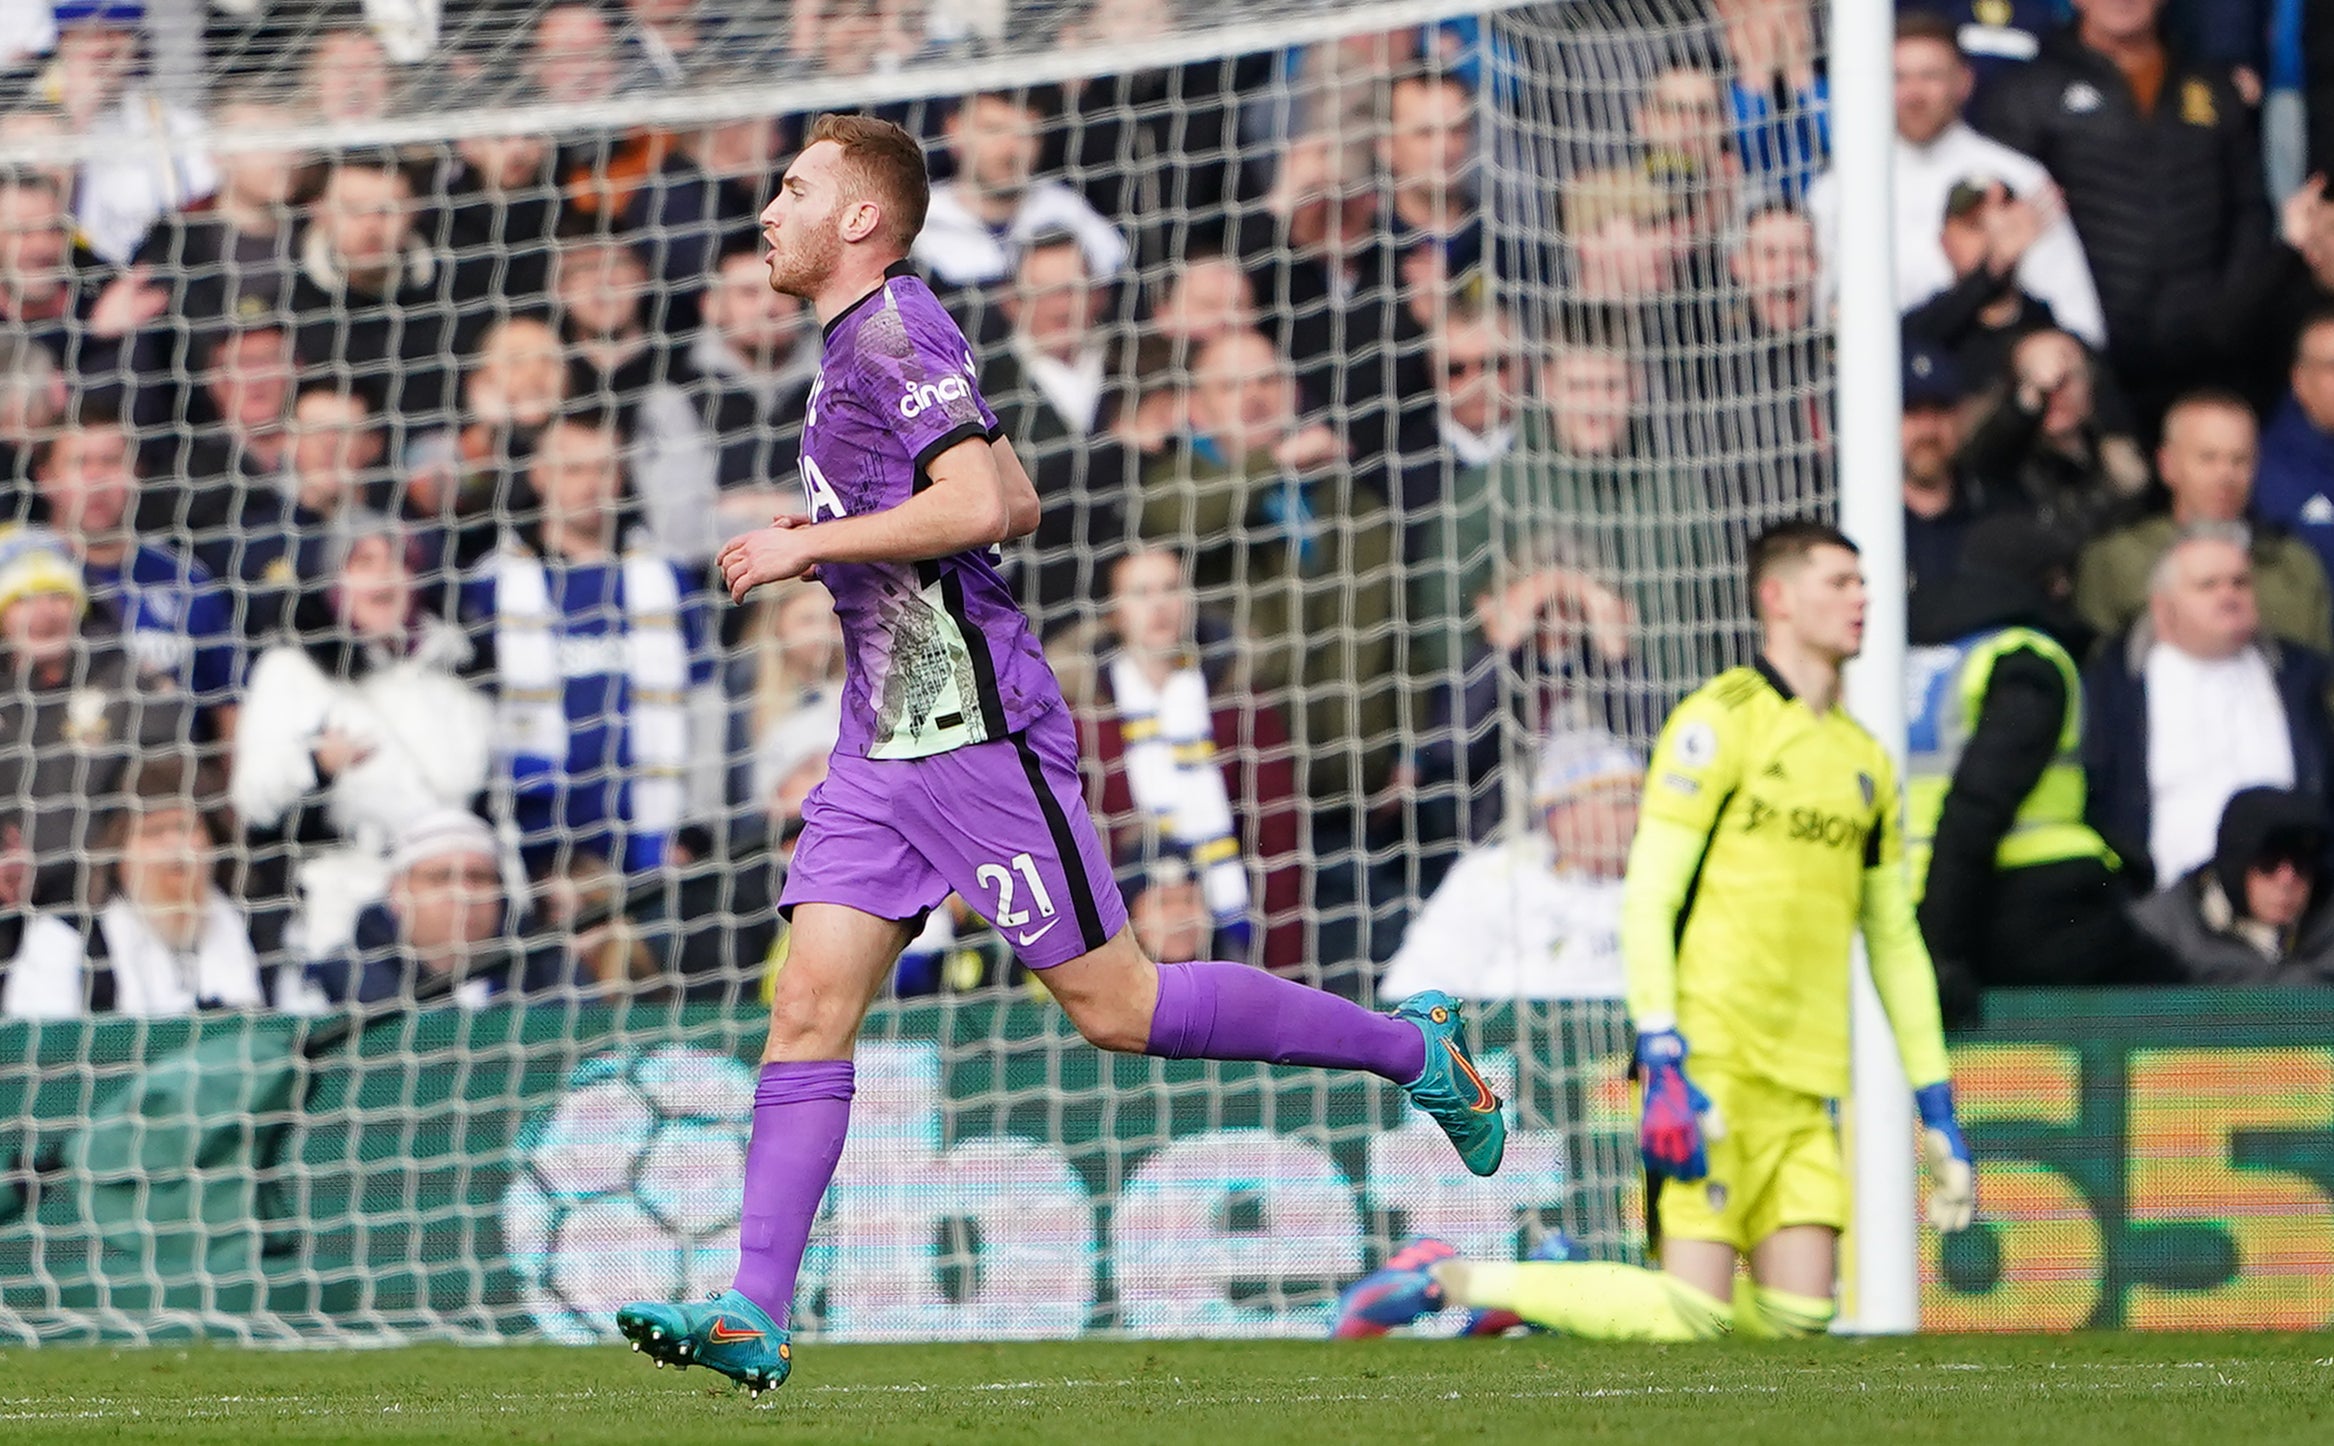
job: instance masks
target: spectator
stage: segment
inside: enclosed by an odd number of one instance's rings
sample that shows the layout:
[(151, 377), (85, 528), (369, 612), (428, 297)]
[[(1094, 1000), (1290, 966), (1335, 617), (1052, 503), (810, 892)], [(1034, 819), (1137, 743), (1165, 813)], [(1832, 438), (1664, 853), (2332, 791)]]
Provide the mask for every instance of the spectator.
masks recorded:
[(2000, 76), (2015, 72), (2040, 55), (2044, 38), (2064, 17), (2067, 0), (1898, 0), (1900, 20), (1933, 14), (1945, 22), (1966, 64), (1973, 71), (1979, 96)]
[[(1153, 463), (1146, 475), (1137, 532), (1146, 541), (1188, 550), (1199, 599), (1234, 605), (1233, 623), (1251, 649), (1250, 679), (1258, 703), (1284, 708), (1302, 770), (1300, 788), (1314, 814), (1316, 953), (1336, 987), (1346, 987), (1365, 947), (1347, 910), (1373, 894), (1359, 852), (1373, 826), (1391, 839), (1398, 820), (1390, 807), (1368, 816), (1395, 774), (1407, 687), (1398, 667), (1400, 537), (1383, 499), (1347, 466), (1335, 436), (1319, 425), (1300, 426), (1290, 369), (1266, 337), (1236, 332), (1203, 347), (1196, 361), (1195, 434), (1185, 446)], [(1341, 645), (1321, 648), (1319, 639), (1335, 635)]]
[(2167, 47), (2156, 24), (2164, 0), (2075, 0), (2076, 22), (2048, 37), (2037, 60), (1993, 85), (1979, 124), (1989, 135), (2040, 162), (2059, 185), (2097, 283), (2107, 332), (2107, 355), (2143, 417), (2152, 421), (2181, 393), (2213, 379), (2236, 361), (2253, 324), (2249, 289), (2271, 256), (2260, 156), (2248, 107), (2225, 72), (2198, 65)]
[(475, 1008), (512, 994), (524, 995), (556, 987), (563, 977), (557, 945), (524, 944), (503, 887), (500, 850), (491, 830), (472, 814), (442, 807), (418, 815), (397, 836), (388, 859), (388, 887), (358, 915), (351, 940), (308, 965), (307, 984), (325, 1003), (358, 1005), (413, 1004), (446, 999)]
[[(136, 333), (130, 366), (140, 388), (138, 417), (151, 426), (181, 421), (194, 400), (184, 382), (201, 369), (205, 342), (216, 328), (279, 325), (290, 309), (299, 254), (299, 216), (295, 205), (304, 158), (300, 151), (272, 148), (228, 149), (218, 160), (219, 187), (204, 203), (165, 212), (139, 244), (126, 269), (109, 283), (98, 304), (97, 325), (117, 336)], [(289, 130), (308, 119), (308, 111), (275, 98), (273, 91), (247, 82), (220, 97), (214, 108), (214, 128), (227, 135)]]
[[(1267, 51), (1242, 56), (1196, 59), (1177, 66), (1134, 69), (1116, 75), (1083, 77), (1066, 83), (1062, 167), (1098, 212), (1138, 239), (1136, 249), (1153, 256), (1222, 247), (1227, 241), (1227, 205), (1260, 190), (1268, 151), (1241, 139), (1242, 117), (1267, 108), (1259, 99), (1273, 93), (1275, 56)], [(1099, 0), (1085, 7), (1064, 7), (1059, 43), (1064, 50), (1086, 45), (1147, 45), (1173, 32), (1179, 20), (1171, 9), (1145, 0)]]
[(566, 350), (550, 324), (533, 318), (516, 317), (489, 326), (480, 338), (462, 381), (462, 408), (458, 428), (420, 440), (411, 451), (413, 466), (407, 481), (410, 509), (448, 530), (448, 558), (457, 569), (472, 567), (498, 544), (502, 527), (534, 505), (523, 476), (543, 429), (568, 405), (571, 379)]
[(506, 317), (542, 313), (550, 308), (550, 271), (562, 212), (554, 177), (555, 150), (549, 138), (538, 134), (463, 136), (454, 142), (454, 164), (443, 177), (437, 221), (438, 247), (457, 269), (456, 295), (477, 301), (478, 310), (466, 312), (457, 322), (464, 334), (492, 326)]
[(77, 244), (62, 193), (39, 172), (0, 168), (0, 326), (44, 348), (68, 377), (102, 377), (115, 363), (126, 327), (109, 328), (113, 335), (101, 335), (92, 316), (102, 291), (102, 262)]
[(1457, 76), (1437, 71), (1413, 71), (1396, 77), (1386, 91), (1387, 120), (1378, 138), (1378, 160), (1385, 179), (1385, 197), (1378, 221), (1380, 234), (1407, 316), (1396, 320), (1396, 333), (1415, 335), (1434, 326), (1461, 288), (1481, 285), (1483, 270), (1502, 270), (1512, 278), (1517, 268), (1494, 266), (1477, 189), (1473, 92)]
[[(1894, 52), (1896, 140), (1892, 171), (1896, 208), (1896, 291), (1899, 308), (1915, 313), (1945, 293), (1969, 285), (1974, 270), (1953, 254), (1954, 230), (1938, 231), (1939, 216), (1952, 217), (1951, 197), (1964, 189), (1988, 200), (1978, 211), (1986, 241), (1983, 270), (2000, 295), (2026, 294), (2041, 304), (2056, 323), (2095, 348), (2108, 341), (2099, 298), (2081, 240), (2043, 164), (1972, 129), (1963, 119), (1976, 78), (1951, 24), (1934, 14), (1914, 10), (1898, 15)], [(1828, 278), (1835, 276), (1840, 198), (1836, 174), (1826, 173), (1808, 195)]]
[(1535, 827), (1468, 848), (1413, 920), (1381, 983), (1381, 997), (1399, 1000), (1434, 988), (1464, 999), (1615, 999), (1626, 986), (1620, 951), (1621, 885), (1643, 781), (1643, 762), (1618, 739), (1600, 731), (1559, 732), (1541, 747), (1531, 793)]
[[(989, 352), (979, 383), (1034, 484), (1041, 504), (1039, 528), (1017, 547), (1010, 580), (1044, 633), (1062, 625), (1080, 604), (1096, 597), (1123, 543), (1125, 484), (1136, 463), (1122, 443), (1106, 434), (1112, 377), (1097, 313), (1101, 300), (1081, 248), (1067, 231), (1033, 237), (1019, 257), (1014, 285), (999, 300), (1009, 331), (1005, 345)], [(1235, 266), (1229, 275), (1245, 284)]]
[[(1320, 424), (1300, 425), (1288, 366), (1263, 336), (1245, 332), (1221, 337), (1197, 358), (1194, 421), (1198, 432), (1180, 454), (1155, 463), (1145, 482), (1139, 533), (1147, 541), (1192, 547), (1193, 576), (1203, 600), (1237, 586), (1244, 606), (1236, 624), (1256, 650), (1254, 681), (1262, 698), (1301, 698), (1289, 722), (1308, 765), (1308, 795), (1317, 800), (1374, 795), (1390, 775), (1400, 697), (1393, 641), (1386, 626), (1401, 615), (1391, 589), (1400, 540), (1383, 501), (1346, 468), (1336, 437)], [(1324, 650), (1309, 643), (1331, 628), (1356, 640), (1350, 648)]]
[(2256, 601), (2247, 531), (2238, 524), (2206, 520), (2183, 527), (2152, 569), (2148, 615), (2094, 660), (2084, 680), (2087, 700), (2084, 759), (2090, 785), (2090, 821), (2125, 860), (2149, 859), (2158, 885), (2168, 886), (2213, 855), (2215, 830), (2227, 801), (2246, 786), (2269, 785), (2324, 797), (2328, 779), (2327, 663), (2322, 655), (2264, 634)]
[(35, 465), (34, 479), (45, 519), (79, 562), (90, 598), (123, 623), (125, 642), (143, 670), (175, 681), (203, 709), (220, 739), (232, 736), (241, 669), (231, 594), (198, 562), (140, 538), (133, 530), (132, 509), (139, 491), (131, 440), (118, 413), (97, 399), (83, 398), (76, 414), (62, 424)]
[(767, 204), (784, 161), (793, 153), (792, 122), (786, 117), (756, 116), (719, 122), (700, 129), (683, 131), (676, 139), (682, 153), (715, 188), (711, 220), (718, 229), (722, 254), (760, 238), (758, 216)]
[(83, 162), (75, 190), (77, 223), (94, 253), (117, 266), (131, 258), (157, 217), (210, 194), (219, 179), (210, 161), (193, 144), (201, 129), (200, 119), (175, 105), (147, 80), (144, 47), (138, 28), (142, 6), (106, 0), (65, 0), (55, 6), (59, 37), (45, 84), (79, 136), (107, 143)]
[(2006, 514), (1971, 528), (1960, 568), (1923, 588), (1911, 599), (1906, 851), (1925, 940), (1936, 966), (1941, 1001), (1954, 1022), (1974, 1023), (1983, 987), (2097, 985), (2146, 979), (2149, 950), (2126, 919), (2127, 881), (2119, 859), (2084, 821), (2086, 794), (2080, 751), (2085, 704), (2078, 667), (2094, 637), (2070, 607), (2075, 552), (2067, 538), (2024, 517)]
[(1963, 545), (1971, 527), (1996, 506), (1984, 483), (1964, 470), (1961, 460), (1964, 389), (1958, 366), (1949, 354), (1908, 339), (1903, 360), (1901, 437), (1906, 568), (1912, 590), (1943, 582), (1959, 570)]
[(91, 610), (82, 576), (58, 538), (40, 528), (0, 526), (0, 649), (4, 649), (8, 686), (0, 692), (0, 804), (14, 820), (6, 828), (30, 855), (31, 879), (24, 903), (77, 910), (96, 907), (95, 880), (87, 875), (95, 846), (118, 808), (124, 783), (134, 765), (192, 747), (193, 715), (182, 695), (147, 684), (105, 612)]
[(196, 798), (193, 774), (178, 759), (139, 762), (125, 805), (108, 823), (103, 851), (107, 897), (83, 932), (68, 928), (30, 931), (9, 975), (0, 1012), (13, 1017), (52, 1018), (97, 1014), (143, 1017), (177, 1016), (212, 1009), (261, 1009), (279, 992), (280, 977), (264, 977), (244, 916), (213, 880), (217, 843)]
[[(740, 52), (760, 27), (749, 20), (732, 35), (702, 10), (697, 0), (624, 0), (625, 26), (618, 43), (620, 77), (616, 89), (627, 93), (685, 85), (715, 63), (743, 67), (750, 57)], [(730, 7), (714, 7), (726, 16)]]
[(2220, 820), (2216, 848), (2210, 859), (2136, 909), (2136, 922), (2172, 955), (2182, 981), (2202, 986), (2334, 986), (2334, 895), (2327, 872), (2328, 831), (2324, 801), (2316, 796), (2270, 787), (2252, 787), (2233, 794)]
[(1943, 248), (1954, 271), (1955, 284), (1904, 314), (1904, 331), (1952, 353), (1975, 390), (1989, 384), (2007, 373), (2009, 352), (2021, 337), (2056, 327), (2050, 306), (2021, 288), (2015, 267), (2038, 223), (2035, 206), (2011, 196), (1998, 182), (1982, 187), (1958, 182), (1948, 196), (1941, 233)]
[(1725, 83), (1711, 70), (1697, 63), (1668, 64), (1646, 81), (1633, 111), (1634, 131), (1643, 155), (1643, 171), (1673, 199), (1690, 243), (1697, 252), (1716, 246), (1743, 212), (1746, 186), (1740, 158), (1734, 148)]
[(767, 524), (774, 509), (799, 510), (802, 494), (797, 468), (804, 409), (816, 373), (821, 346), (816, 322), (802, 301), (772, 290), (758, 241), (738, 241), (723, 254), (715, 281), (702, 298), (703, 321), (688, 356), (699, 389), (698, 412), (717, 449), (716, 479), (721, 491), (725, 534)]
[(71, 122), (56, 106), (37, 100), (20, 104), (0, 114), (0, 141), (28, 152), (39, 152), (54, 147), (45, 159), (34, 159), (17, 163), (27, 173), (45, 179), (59, 196), (71, 196), (78, 181), (79, 165), (69, 148), (75, 133)]
[(826, 778), (840, 733), (841, 689), (837, 686), (806, 695), (800, 705), (776, 717), (758, 733), (750, 756), (752, 768), (751, 799), (767, 816), (771, 837), (780, 850), (781, 860), (790, 860), (794, 839), (799, 835), (808, 798)]
[(1232, 934), (1219, 927), (1210, 910), (1200, 873), (1181, 852), (1152, 848), (1122, 863), (1116, 872), (1129, 917), (1129, 924), (1146, 955), (1161, 963), (1237, 958), (1248, 951), (1246, 934)]
[(1234, 257), (1203, 251), (1184, 256), (1166, 278), (1149, 320), (1149, 330), (1171, 342), (1186, 365), (1200, 346), (1227, 332), (1253, 330), (1260, 324), (1254, 283)]
[(1285, 722), (1276, 706), (1248, 696), (1234, 667), (1236, 645), (1225, 629), (1200, 615), (1176, 550), (1144, 547), (1119, 559), (1110, 571), (1107, 627), (1056, 649), (1068, 696), (1079, 712), (1084, 756), (1097, 780), (1093, 799), (1118, 857), (1138, 853), (1150, 838), (1193, 867), (1215, 933), (1235, 943), (1230, 958), (1253, 958), (1274, 970), (1295, 970), (1305, 962), (1296, 778)]
[(325, 124), (353, 124), (385, 118), (395, 110), (395, 76), (388, 51), (369, 29), (345, 26), (324, 30), (309, 41), (304, 66), (305, 96)]
[(2300, 332), (2292, 358), (2289, 395), (2279, 407), (2262, 436), (2254, 493), (2254, 511), (2266, 521), (2289, 529), (2313, 548), (2324, 568), (2334, 574), (2334, 312), (2324, 312), (2312, 318)]
[(571, 362), (570, 393), (581, 403), (609, 414), (634, 451), (632, 482), (648, 535), (667, 556), (690, 561), (709, 559), (722, 541), (717, 516), (717, 464), (712, 441), (690, 395), (694, 374), (650, 333), (642, 313), (648, 278), (645, 265), (630, 247), (610, 239), (589, 236), (562, 246), (554, 270), (554, 284)]
[(21, 335), (0, 327), (0, 516), (20, 516), (28, 506), (26, 495), (32, 461), (48, 439), (70, 396), (65, 378), (49, 351)]
[(1828, 151), (1829, 88), (1816, 38), (1813, 0), (1761, 0), (1757, 3), (1716, 6), (1721, 33), (1731, 63), (1730, 101), (1735, 127), (1735, 145), (1747, 171), (1790, 199), (1797, 199), (1822, 170)]
[(465, 588), (466, 608), (490, 655), (502, 712), (497, 757), (529, 869), (541, 877), (573, 852), (596, 852), (628, 874), (658, 865), (684, 815), (691, 732), (686, 693), (707, 678), (705, 619), (695, 572), (629, 545), (621, 522), (623, 485), (615, 434), (603, 417), (573, 412), (547, 426), (531, 464), (531, 482), (542, 506), (538, 540), (500, 552)]
[(1041, 109), (1029, 92), (991, 91), (970, 96), (949, 116), (944, 128), (957, 171), (953, 179), (932, 187), (929, 214), (914, 247), (914, 259), (945, 288), (975, 289), (994, 286), (1012, 276), (1016, 252), (1033, 237), (1057, 229), (1075, 235), (1092, 275), (1105, 283), (1116, 280), (1130, 253), (1125, 238), (1074, 189), (1056, 180), (1036, 180)]
[(1712, 359), (1717, 371), (1680, 379), (1680, 384), (1715, 400), (1719, 441), (1755, 475), (1745, 484), (1754, 496), (1792, 495), (1816, 479), (1794, 475), (1777, 479), (1754, 474), (1779, 466), (1796, 474), (1803, 465), (1822, 465), (1823, 444), (1832, 434), (1830, 407), (1834, 361), (1828, 329), (1819, 314), (1814, 232), (1804, 213), (1772, 204), (1747, 217), (1728, 269), (1744, 295), (1723, 350)]
[[(1474, 600), (1489, 592), (1512, 540), (1508, 535), (1532, 485), (1533, 471), (1518, 463), (1517, 390), (1512, 382), (1516, 340), (1506, 319), (1493, 311), (1448, 317), (1433, 341), (1441, 445), (1427, 462), (1407, 469), (1402, 490), (1412, 636), (1410, 670), (1424, 678), (1447, 677), (1462, 657), (1480, 645), (1469, 613)], [(1624, 437), (1628, 402), (1622, 401)]]
[[(753, 603), (744, 645), (727, 666), (727, 690), (737, 722), (732, 731), (733, 757), (752, 760), (761, 743), (796, 714), (840, 696), (844, 672), (843, 635), (828, 589), (811, 579), (796, 579), (765, 587)], [(766, 800), (768, 790), (755, 787), (750, 795)]]
[[(289, 493), (292, 449), (290, 429), (295, 361), (290, 334), (279, 325), (263, 324), (220, 333), (208, 343), (199, 377), (202, 399), (213, 420), (202, 428), (173, 428), (184, 442), (182, 456), (149, 457), (148, 470), (162, 473), (146, 484), (135, 505), (136, 528), (141, 534), (184, 537), (191, 553), (214, 577), (233, 584), (259, 581), (270, 563), (283, 555), (283, 544), (265, 531), (261, 498)], [(181, 446), (167, 442), (152, 450), (181, 453)]]
[(2151, 572), (2166, 546), (2181, 527), (2202, 522), (2242, 524), (2252, 533), (2251, 583), (2265, 631), (2323, 653), (2334, 646), (2334, 594), (2315, 552), (2289, 534), (2256, 521), (2251, 505), (2257, 452), (2257, 428), (2250, 409), (2231, 393), (2204, 391), (2180, 398), (2166, 415), (2157, 468), (2171, 497), (2171, 513), (2133, 524), (2089, 544), (2077, 575), (2076, 603), (2086, 620), (2103, 634), (2118, 634), (2142, 611), (2152, 587)]
[(548, 103), (567, 105), (596, 105), (611, 100), (620, 90), (624, 77), (614, 31), (605, 13), (593, 4), (563, 3), (546, 7), (536, 18), (524, 69), (537, 98)]
[(1686, 272), (1687, 252), (1677, 198), (1641, 169), (1620, 168), (1582, 172), (1565, 191), (1563, 228), (1571, 247), (1568, 297), (1583, 306), (1599, 308), (1624, 319), (1647, 345), (1660, 346), (1684, 334), (1672, 316)]
[(1360, 418), (1350, 400), (1367, 394), (1368, 368), (1387, 366), (1395, 307), (1358, 304), (1357, 298), (1381, 294), (1389, 286), (1382, 252), (1375, 242), (1374, 198), (1343, 149), (1322, 135), (1291, 141), (1276, 169), (1274, 183), (1261, 208), (1243, 218), (1236, 232), (1237, 248), (1264, 316), (1264, 329), (1292, 361), (1306, 399), (1377, 429), (1383, 442), (1382, 419)]
[(1982, 405), (1964, 447), (1963, 462), (1970, 472), (1996, 481), (2042, 522), (2084, 542), (2100, 535), (2133, 507), (2150, 482), (2149, 468), (2134, 438), (2101, 414), (2100, 387), (2109, 385), (2093, 355), (2073, 335), (2054, 329), (2034, 332), (2015, 342), (2008, 357), (2008, 377)]
[[(391, 510), (393, 488), (384, 468), (386, 445), (380, 424), (365, 396), (325, 380), (306, 385), (293, 402), (287, 467), (274, 479), (277, 487), (251, 497), (237, 531), (242, 543), (241, 573), (247, 586), (299, 593), (329, 574), (326, 544), (338, 526), (358, 514)], [(411, 539), (433, 561), (440, 547), (435, 535), (424, 530)]]
[(2314, 175), (2283, 199), (2279, 212), (2278, 242), (2261, 277), (2261, 324), (2251, 344), (2253, 368), (2244, 391), (2266, 410), (2280, 399), (2297, 346), (2299, 329), (2320, 313), (2334, 308), (2334, 206), (2326, 202), (2323, 177)]
[(305, 365), (326, 370), (340, 384), (367, 390), (394, 426), (424, 430), (447, 399), (447, 362), (456, 343), (452, 321), (463, 303), (446, 273), (448, 262), (414, 233), (412, 182), (392, 157), (348, 155), (333, 162), (302, 244), (294, 291), (296, 350)]
[(304, 943), (313, 957), (347, 940), (359, 908), (386, 887), (388, 850), (405, 829), (431, 810), (467, 807), (488, 785), (494, 717), (488, 699), (459, 674), (471, 662), (471, 647), (460, 630), (421, 609), (404, 531), (389, 522), (350, 520), (335, 539), (335, 560), (322, 574), (325, 624), (306, 637), (266, 649), (252, 669), (229, 779), (229, 798), (245, 826), (280, 831), (294, 842), (296, 895), (303, 901)]

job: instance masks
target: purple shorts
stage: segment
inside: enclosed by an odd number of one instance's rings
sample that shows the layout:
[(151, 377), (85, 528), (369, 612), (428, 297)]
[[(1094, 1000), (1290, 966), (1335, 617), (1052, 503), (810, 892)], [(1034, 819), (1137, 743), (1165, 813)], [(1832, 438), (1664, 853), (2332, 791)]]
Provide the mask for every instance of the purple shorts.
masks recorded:
[(784, 910), (805, 903), (836, 903), (887, 919), (912, 919), (956, 893), (993, 925), (1031, 969), (1047, 969), (1100, 947), (1124, 928), (1128, 917), (1107, 854), (1087, 809), (1079, 774), (1075, 729), (1067, 710), (1056, 706), (1019, 734), (913, 760), (876, 760), (838, 754), (804, 806), (804, 827), (780, 899)]

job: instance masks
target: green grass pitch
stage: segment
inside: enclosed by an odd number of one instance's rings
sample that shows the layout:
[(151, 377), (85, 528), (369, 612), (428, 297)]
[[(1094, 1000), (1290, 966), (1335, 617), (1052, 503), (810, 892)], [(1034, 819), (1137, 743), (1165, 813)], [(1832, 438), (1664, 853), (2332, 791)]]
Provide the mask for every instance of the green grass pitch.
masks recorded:
[(663, 1372), (622, 1349), (424, 1347), (365, 1351), (68, 1348), (0, 1351), (0, 1442), (327, 1443), (480, 1443), (1018, 1443), (1105, 1446), (1135, 1442), (1326, 1442), (1394, 1446), (1431, 1442), (1564, 1442), (1820, 1446), (1913, 1442), (2256, 1446), (2334, 1441), (2334, 1335), (2175, 1337), (2099, 1335), (1664, 1347), (1593, 1346), (1568, 1340), (1045, 1344), (805, 1348), (790, 1385), (754, 1404), (705, 1371)]

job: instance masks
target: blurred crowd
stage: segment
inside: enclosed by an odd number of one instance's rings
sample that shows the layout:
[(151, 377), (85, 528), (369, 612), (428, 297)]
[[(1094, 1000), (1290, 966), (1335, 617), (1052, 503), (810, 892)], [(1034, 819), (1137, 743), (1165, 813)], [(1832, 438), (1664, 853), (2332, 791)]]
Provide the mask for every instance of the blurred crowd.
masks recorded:
[[(1198, 5), (862, 1), (217, 5), (196, 45), (209, 86), (191, 97), (140, 5), (59, 0), (42, 24), (1, 25), (0, 397), (0, 958), (0, 1015), (482, 1001), (511, 992), (743, 1000), (784, 963), (777, 887), (836, 732), (841, 637), (822, 587), (781, 584), (731, 606), (708, 566), (725, 539), (802, 505), (795, 445), (821, 346), (815, 319), (767, 287), (757, 218), (807, 122), (788, 86), (916, 73), (1003, 50), (1138, 46), (1208, 17)], [(1162, 959), (1238, 957), (1351, 993), (1617, 994), (1617, 898), (1643, 751), (1669, 705), (1751, 646), (1739, 558), (1765, 522), (1830, 505), (1833, 183), (1822, 7), (1807, 0), (1576, 0), (1572, 4), (1035, 87), (884, 102), (929, 145), (936, 190), (913, 260), (963, 320), (991, 401), (1042, 494), (1041, 526), (1003, 559), (1078, 712), (1092, 790), (1143, 943)], [(1943, 0), (1901, 6), (1895, 60), (1906, 516), (1917, 645), (2015, 624), (2045, 629), (2083, 663), (2089, 804), (2139, 914), (2093, 967), (1960, 943), (1937, 951), (1960, 987), (2159, 979), (2334, 981), (2334, 891), (2324, 887), (2334, 494), (2334, 214), (2317, 167), (2334, 157), (2334, 23), (2276, 0)], [(899, 969), (902, 994), (1012, 983), (1018, 966), (966, 908), (936, 912)], [(462, 106), (541, 103), (591, 118), (547, 132), (469, 108), (437, 143), (321, 144)], [(650, 99), (763, 88), (770, 112), (672, 128), (634, 123)]]

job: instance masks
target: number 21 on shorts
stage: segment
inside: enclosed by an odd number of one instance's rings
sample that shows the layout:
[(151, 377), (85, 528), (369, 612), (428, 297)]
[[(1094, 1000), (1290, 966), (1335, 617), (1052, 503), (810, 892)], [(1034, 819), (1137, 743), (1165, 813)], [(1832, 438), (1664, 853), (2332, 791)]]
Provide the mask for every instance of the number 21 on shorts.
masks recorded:
[(1007, 864), (989, 863), (979, 865), (975, 876), (980, 885), (996, 890), (996, 907), (990, 918), (1000, 930), (1016, 930), (1031, 923), (1031, 910), (1016, 906), (1017, 888), (1016, 873), (1027, 886), (1029, 896), (1038, 917), (1046, 921), (1043, 925), (1015, 936), (1015, 942), (1024, 948), (1033, 945), (1058, 923), (1055, 905), (1030, 852), (1013, 855)]

